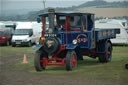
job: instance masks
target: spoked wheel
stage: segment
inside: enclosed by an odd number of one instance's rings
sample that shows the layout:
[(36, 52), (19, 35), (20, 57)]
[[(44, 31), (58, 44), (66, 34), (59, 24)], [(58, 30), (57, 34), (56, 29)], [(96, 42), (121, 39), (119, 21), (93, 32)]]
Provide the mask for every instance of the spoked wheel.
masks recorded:
[(74, 70), (76, 68), (77, 64), (77, 57), (75, 51), (68, 51), (66, 57), (66, 70), (71, 71), (69, 70)]
[(103, 62), (102, 63), (106, 62), (110, 62), (112, 57), (112, 47), (111, 43), (107, 43), (106, 48), (106, 52), (103, 54), (99, 56), (99, 62)]
[(41, 52), (43, 51), (37, 51), (34, 58), (34, 62), (36, 71), (41, 71), (45, 70), (45, 69), (47, 62), (47, 57), (45, 57), (45, 55)]

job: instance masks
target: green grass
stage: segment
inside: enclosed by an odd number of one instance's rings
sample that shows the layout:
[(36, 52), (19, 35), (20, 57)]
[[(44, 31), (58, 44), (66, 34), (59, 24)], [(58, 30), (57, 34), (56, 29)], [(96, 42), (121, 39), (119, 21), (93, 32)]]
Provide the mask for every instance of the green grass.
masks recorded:
[(31, 47), (14, 47), (10, 46), (6, 47), (7, 46), (1, 46), (0, 49), (2, 51), (14, 52), (18, 53), (21, 52), (19, 53), (28, 52), (30, 53), (36, 51), (31, 49), (33, 48)]
[[(22, 61), (18, 61), (14, 66), (13, 64), (14, 69), (12, 70), (18, 71), (22, 71), (29, 72), (33, 74), (48, 75), (59, 75), (73, 77), (79, 77), (84, 78), (84, 77), (96, 79), (100, 79), (115, 80), (128, 80), (128, 70), (124, 67), (127, 62), (128, 64), (128, 45), (127, 47), (115, 46), (114, 48), (113, 46), (112, 61), (109, 63), (103, 63), (105, 64), (99, 63), (97, 58), (95, 59), (90, 58), (86, 56), (84, 56), (84, 60), (83, 61), (79, 61), (78, 64), (77, 69), (76, 69), (72, 71), (66, 71), (65, 66), (47, 66), (45, 71), (40, 72), (36, 72), (34, 67), (33, 58), (34, 57), (32, 57), (28, 59), (28, 63), (25, 63), (25, 65)], [(25, 52), (33, 53), (36, 51), (34, 50), (33, 50), (29, 47), (18, 47), (14, 48), (10, 47), (4, 47), (1, 49), (6, 50), (10, 49), (9, 53), (10, 52), (16, 52), (20, 54), (24, 53)], [(7, 54), (3, 54), (1, 55), (5, 55)]]
[(31, 49), (33, 48), (29, 47), (14, 47), (10, 46), (6, 47), (7, 46), (1, 46), (0, 49), (0, 56), (14, 56), (12, 55), (16, 56), (14, 55), (19, 55), (27, 53), (34, 53), (36, 51)]

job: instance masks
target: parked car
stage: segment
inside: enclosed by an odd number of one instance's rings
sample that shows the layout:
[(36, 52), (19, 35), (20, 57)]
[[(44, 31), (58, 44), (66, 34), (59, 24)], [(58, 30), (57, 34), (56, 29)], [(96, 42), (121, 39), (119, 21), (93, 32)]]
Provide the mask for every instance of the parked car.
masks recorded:
[(0, 45), (7, 45), (7, 46), (11, 44), (12, 35), (10, 31), (11, 30), (1, 29), (0, 30)]
[(41, 35), (39, 35), (41, 32), (41, 24), (39, 24), (36, 22), (37, 23), (33, 22), (19, 22), (17, 25), (17, 26), (12, 38), (12, 45), (13, 47), (17, 45), (24, 45), (31, 46), (34, 42), (35, 44), (39, 43), (39, 42)]

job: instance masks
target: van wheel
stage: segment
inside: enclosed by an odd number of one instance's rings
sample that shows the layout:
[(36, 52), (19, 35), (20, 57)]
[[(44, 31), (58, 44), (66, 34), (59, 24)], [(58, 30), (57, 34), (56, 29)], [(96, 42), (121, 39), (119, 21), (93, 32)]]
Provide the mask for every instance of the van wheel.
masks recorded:
[(31, 41), (29, 41), (28, 44), (29, 48), (32, 44)]
[(110, 62), (112, 57), (112, 47), (111, 43), (108, 42), (106, 45), (106, 52), (105, 53), (100, 55), (99, 58), (99, 62), (103, 63), (108, 62)]
[(12, 47), (16, 47), (16, 45), (12, 45)]
[(66, 69), (67, 71), (74, 70), (76, 68), (77, 64), (77, 57), (75, 51), (68, 51), (66, 57)]

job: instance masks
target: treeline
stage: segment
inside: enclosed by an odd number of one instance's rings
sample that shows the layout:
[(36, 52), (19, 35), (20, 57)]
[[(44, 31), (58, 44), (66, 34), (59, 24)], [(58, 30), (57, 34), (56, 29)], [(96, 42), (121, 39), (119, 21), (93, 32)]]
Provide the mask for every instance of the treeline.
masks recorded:
[(28, 17), (28, 15), (16, 15), (14, 16), (0, 16), (0, 21), (24, 21), (29, 20)]
[(35, 20), (38, 16), (39, 15), (43, 13), (48, 12), (48, 9), (55, 9), (57, 11), (55, 12), (64, 11), (76, 11), (77, 10), (75, 6), (71, 6), (73, 7), (62, 8), (58, 7), (54, 8), (49, 8), (51, 7), (44, 9), (46, 10), (41, 10), (32, 14), (30, 12), (29, 15), (31, 15), (27, 18), (30, 20)]

